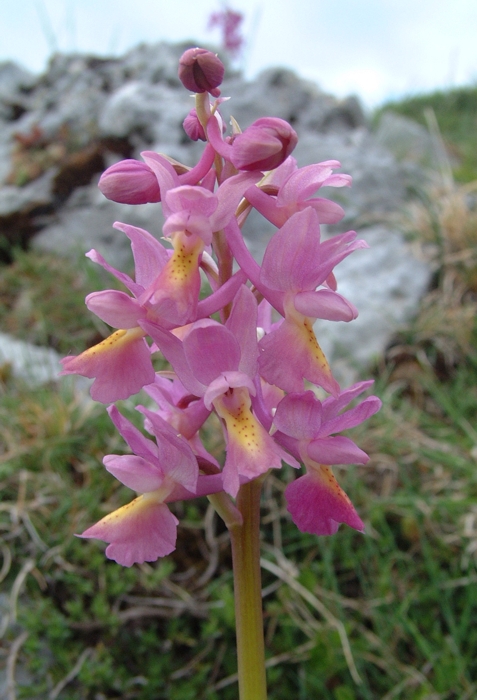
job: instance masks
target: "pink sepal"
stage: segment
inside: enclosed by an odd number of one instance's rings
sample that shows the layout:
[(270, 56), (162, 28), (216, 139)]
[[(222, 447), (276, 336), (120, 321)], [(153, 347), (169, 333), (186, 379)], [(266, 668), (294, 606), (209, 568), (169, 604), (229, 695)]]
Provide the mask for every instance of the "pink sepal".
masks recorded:
[(120, 222), (114, 222), (113, 227), (123, 232), (131, 240), (131, 248), (133, 255), (135, 267), (135, 278), (136, 284), (141, 286), (141, 288), (145, 288), (156, 278), (158, 274), (168, 262), (170, 255), (170, 251), (165, 248), (158, 240), (147, 231), (141, 228)]
[(353, 464), (357, 463), (364, 464), (369, 461), (368, 455), (362, 450), (349, 438), (342, 436), (329, 436), (329, 435), (311, 441), (308, 445), (307, 450), (309, 457), (313, 460), (322, 464)]
[[(382, 405), (381, 400), (375, 396), (370, 396), (353, 408), (339, 415), (332, 417), (328, 414), (327, 410), (326, 401), (323, 405), (323, 417), (326, 422), (323, 426), (327, 434), (349, 429), (358, 425), (379, 411)], [(316, 436), (321, 436), (321, 430)]]
[(143, 433), (124, 416), (120, 412), (116, 406), (113, 405), (106, 408), (110, 418), (118, 431), (130, 448), (133, 453), (141, 457), (148, 462), (157, 463), (159, 452), (157, 444), (145, 437)]
[(142, 457), (135, 455), (108, 455), (103, 458), (103, 463), (106, 468), (113, 476), (130, 489), (140, 493), (145, 493), (159, 489), (164, 481), (164, 473), (158, 464), (153, 464)]
[(324, 320), (349, 322), (357, 318), (358, 312), (355, 306), (341, 295), (328, 289), (321, 289), (314, 291), (308, 291), (298, 292), (294, 298), (294, 305), (296, 310), (304, 316), (311, 318), (318, 318)]
[(143, 292), (143, 287), (132, 280), (130, 276), (114, 268), (105, 260), (103, 256), (94, 249), (92, 249), (86, 253), (85, 256), (101, 266), (108, 272), (118, 279), (120, 282), (136, 296), (137, 296)]
[(131, 329), (138, 326), (138, 319), (146, 317), (146, 312), (137, 301), (124, 292), (116, 290), (103, 290), (105, 291), (94, 292), (86, 296), (85, 301), (87, 308), (107, 324), (115, 328)]

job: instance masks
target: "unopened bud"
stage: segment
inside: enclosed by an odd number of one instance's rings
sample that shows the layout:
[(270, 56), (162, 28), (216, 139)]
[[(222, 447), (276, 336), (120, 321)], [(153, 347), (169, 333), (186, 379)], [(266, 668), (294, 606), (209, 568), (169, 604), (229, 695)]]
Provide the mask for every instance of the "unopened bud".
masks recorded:
[(179, 62), (179, 77), (183, 85), (189, 90), (196, 93), (201, 93), (208, 92), (217, 98), (221, 94), (217, 87), (222, 83), (225, 71), (224, 66), (217, 55), (205, 49), (197, 48), (193, 48), (184, 52)]
[(183, 127), (186, 133), (192, 141), (196, 141), (200, 140), (205, 141), (207, 140), (205, 132), (203, 127), (198, 118), (196, 110), (192, 109), (187, 116), (183, 122)]
[(282, 164), (295, 148), (298, 138), (293, 128), (285, 121), (278, 118), (266, 117), (257, 120), (242, 133), (237, 135), (233, 141), (231, 163), (239, 170), (271, 170)]
[(103, 173), (99, 181), (98, 186), (104, 196), (111, 200), (119, 203), (134, 204), (155, 203), (161, 200), (160, 188), (156, 177), (152, 170), (144, 163), (133, 159), (126, 159), (111, 166)]

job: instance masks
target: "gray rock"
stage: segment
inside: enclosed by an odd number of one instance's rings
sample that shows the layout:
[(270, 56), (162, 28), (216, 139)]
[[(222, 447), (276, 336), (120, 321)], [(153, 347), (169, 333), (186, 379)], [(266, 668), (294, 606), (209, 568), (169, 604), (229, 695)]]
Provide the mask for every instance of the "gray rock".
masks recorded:
[(7, 334), (0, 333), (0, 365), (9, 365), (14, 376), (21, 377), (35, 385), (43, 384), (50, 381), (58, 379), (58, 375), (62, 368), (59, 362), (60, 357), (53, 349), (35, 346), (29, 343), (19, 340), (13, 338)]
[(340, 100), (320, 90), (314, 83), (299, 78), (293, 71), (283, 68), (273, 68), (264, 71), (252, 82), (244, 83), (240, 77), (224, 81), (221, 89), (224, 96), (230, 95), (232, 99), (222, 104), (220, 110), (226, 122), (233, 116), (243, 129), (258, 118), (265, 116), (274, 116), (288, 121), (301, 135), (307, 132), (320, 133), (349, 131), (366, 125), (366, 118), (358, 98), (352, 96), (344, 100)]
[(358, 237), (368, 242), (369, 249), (355, 251), (335, 268), (335, 273), (338, 283), (338, 292), (348, 299), (358, 308), (359, 317), (350, 323), (317, 321), (315, 327), (317, 337), (337, 379), (346, 385), (356, 380), (370, 364), (381, 356), (390, 340), (416, 312), (417, 304), (428, 288), (430, 271), (428, 265), (414, 256), (400, 232), (384, 225), (377, 225), (360, 229)]
[(84, 254), (94, 247), (104, 256), (110, 264), (119, 269), (127, 269), (131, 271), (132, 257), (129, 239), (120, 231), (113, 228), (114, 221), (122, 221), (146, 229), (158, 238), (160, 238), (163, 219), (159, 207), (148, 204), (136, 206), (118, 204), (105, 199), (95, 184), (86, 187), (78, 188), (56, 215), (54, 221), (34, 237), (32, 247), (37, 250), (69, 256), (77, 259), (78, 254)]
[(25, 97), (35, 83), (35, 76), (14, 62), (8, 61), (0, 63), (0, 120), (7, 122), (11, 122), (15, 121), (22, 115), (26, 108), (25, 101)]
[(99, 119), (99, 125), (100, 135), (127, 138), (137, 151), (148, 149), (154, 144), (162, 142), (173, 147), (181, 142), (185, 136), (182, 125), (185, 116), (194, 104), (189, 95), (183, 90), (179, 91), (163, 84), (148, 85), (141, 81), (132, 81), (125, 84), (109, 97), (101, 112)]
[(398, 162), (410, 162), (426, 168), (436, 167), (438, 155), (435, 142), (428, 131), (423, 126), (408, 118), (392, 112), (385, 112), (381, 117), (376, 128), (373, 133), (373, 137), (376, 143), (388, 150)]

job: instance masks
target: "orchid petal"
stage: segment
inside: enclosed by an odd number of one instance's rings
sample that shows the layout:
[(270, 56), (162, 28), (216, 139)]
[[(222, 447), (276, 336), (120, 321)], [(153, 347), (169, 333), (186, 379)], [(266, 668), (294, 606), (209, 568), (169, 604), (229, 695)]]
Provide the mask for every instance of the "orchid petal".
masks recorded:
[(223, 373), (211, 382), (207, 388), (204, 397), (204, 406), (210, 410), (212, 409), (212, 403), (220, 396), (226, 393), (231, 388), (239, 388), (244, 387), (248, 389), (251, 394), (255, 394), (255, 385), (250, 377), (242, 372), (232, 371), (228, 371)]
[(108, 272), (118, 279), (123, 284), (137, 297), (144, 291), (143, 287), (132, 280), (127, 274), (120, 271), (108, 264), (101, 254), (94, 249), (92, 249), (84, 255), (101, 266)]
[(320, 258), (320, 231), (318, 218), (316, 213), (310, 206), (300, 212), (295, 213), (271, 239), (265, 251), (260, 276), (260, 281), (269, 288), (282, 291), (291, 291), (312, 290), (323, 281), (317, 274), (317, 262)]
[(365, 452), (356, 446), (352, 440), (343, 436), (335, 436), (331, 437), (321, 437), (308, 443), (307, 451), (308, 455), (312, 460), (321, 464), (356, 464), (354, 463), (364, 464), (368, 462), (369, 458)]
[(145, 493), (157, 490), (162, 486), (164, 479), (164, 474), (158, 465), (154, 465), (147, 461), (141, 457), (134, 455), (108, 455), (103, 458), (103, 463), (107, 470), (117, 479), (126, 486), (131, 489), (140, 493)]
[(218, 414), (225, 422), (227, 434), (227, 450), (226, 461), (222, 472), (224, 480), (224, 490), (235, 498), (240, 484), (240, 476), (252, 479), (266, 472), (271, 468), (280, 468), (282, 459), (287, 461), (288, 455), (274, 441), (251, 412), (250, 407), (251, 403), (247, 389), (234, 389), (230, 395), (220, 397), (215, 401), (214, 406)]
[(113, 227), (124, 232), (131, 242), (131, 247), (135, 265), (135, 282), (145, 289), (151, 283), (166, 264), (171, 253), (155, 238), (147, 231), (138, 227), (119, 222), (114, 222)]
[(151, 440), (145, 437), (141, 431), (122, 415), (116, 406), (112, 405), (106, 409), (113, 423), (118, 431), (135, 455), (142, 457), (146, 462), (156, 463), (158, 455), (158, 449), (156, 444)]
[(320, 224), (334, 224), (339, 222), (344, 217), (345, 212), (342, 206), (331, 200), (324, 198), (312, 198), (305, 201), (302, 206), (306, 205), (312, 207), (316, 212), (319, 218)]
[(140, 324), (144, 331), (149, 334), (167, 360), (170, 362), (183, 385), (193, 394), (197, 396), (203, 396), (205, 388), (204, 384), (196, 379), (188, 363), (182, 342), (174, 335), (157, 324), (147, 321), (141, 321)]
[(115, 328), (126, 329), (134, 328), (138, 326), (138, 319), (144, 316), (145, 312), (137, 301), (124, 292), (115, 290), (107, 290), (88, 294), (85, 300), (87, 308), (107, 324)]
[(237, 208), (245, 192), (252, 184), (258, 182), (262, 176), (261, 173), (253, 172), (242, 172), (227, 179), (221, 184), (216, 193), (219, 203), (217, 208), (211, 217), (211, 224), (215, 232), (223, 229), (234, 215)]
[(162, 198), (162, 202), (163, 212), (166, 219), (172, 212), (167, 204), (166, 193), (170, 190), (180, 185), (179, 178), (172, 165), (168, 160), (159, 154), (151, 151), (143, 151), (141, 156), (154, 173), (158, 180)]
[(276, 385), (287, 392), (302, 392), (304, 379), (322, 387), (327, 391), (335, 396), (339, 395), (339, 386), (332, 374), (326, 358), (317, 341), (309, 320), (305, 319), (300, 323), (285, 319), (280, 326), (262, 338), (259, 343), (260, 354), (259, 359), (260, 374), (268, 382)]
[(257, 339), (257, 319), (258, 315), (256, 299), (251, 291), (243, 284), (235, 296), (230, 315), (226, 323), (226, 327), (235, 337), (240, 347), (241, 355), (238, 369), (252, 377), (257, 373), (257, 362), (259, 353)]
[(340, 393), (339, 397), (328, 397), (323, 403), (323, 420), (328, 421), (336, 416), (354, 399), (369, 388), (374, 384), (374, 380), (367, 380), (355, 384)]
[(205, 328), (194, 328), (184, 340), (184, 350), (187, 361), (194, 376), (202, 384), (207, 385), (222, 373), (228, 370), (237, 370), (240, 362), (240, 347), (234, 335), (225, 327), (218, 325)]
[(301, 440), (314, 438), (318, 432), (322, 421), (322, 407), (321, 403), (315, 396), (312, 391), (297, 393), (290, 393), (281, 400), (277, 407), (273, 422), (277, 429), (288, 435)]
[(197, 461), (187, 441), (182, 437), (177, 435), (176, 431), (159, 416), (155, 413), (144, 407), (138, 407), (138, 410), (148, 418), (152, 426), (154, 433), (157, 437), (158, 455), (158, 459), (166, 475), (175, 482), (180, 484), (191, 491), (195, 490), (198, 476), (198, 470)]
[(319, 163), (301, 167), (286, 180), (280, 189), (277, 198), (277, 205), (282, 206), (299, 201), (304, 201), (313, 195), (325, 182), (332, 174), (333, 168), (340, 167), (339, 161), (329, 161), (327, 162)]
[(294, 298), (294, 305), (296, 310), (303, 315), (312, 318), (316, 318), (333, 321), (343, 321), (348, 322), (354, 320), (359, 315), (356, 307), (339, 294), (333, 291), (325, 289), (321, 289), (316, 291), (308, 291), (298, 292)]
[(372, 396), (367, 398), (358, 405), (342, 414), (328, 420), (322, 424), (322, 428), (320, 432), (327, 435), (352, 428), (360, 424), (380, 410), (382, 403), (380, 399), (375, 396)]

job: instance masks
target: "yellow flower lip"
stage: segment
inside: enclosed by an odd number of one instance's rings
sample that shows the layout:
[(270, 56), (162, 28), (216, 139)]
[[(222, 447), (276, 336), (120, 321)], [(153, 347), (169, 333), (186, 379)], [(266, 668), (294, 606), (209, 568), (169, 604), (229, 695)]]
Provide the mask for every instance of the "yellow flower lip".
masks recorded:
[(83, 356), (91, 358), (95, 356), (121, 349), (125, 345), (138, 339), (145, 336), (145, 333), (139, 326), (131, 329), (120, 329), (116, 331), (99, 343), (84, 351)]
[(218, 414), (225, 422), (229, 439), (239, 444), (250, 453), (259, 453), (263, 446), (262, 435), (262, 427), (252, 413), (250, 408), (251, 404), (250, 397), (247, 389), (236, 389), (230, 390), (229, 396), (220, 397), (213, 402), (216, 410)]

